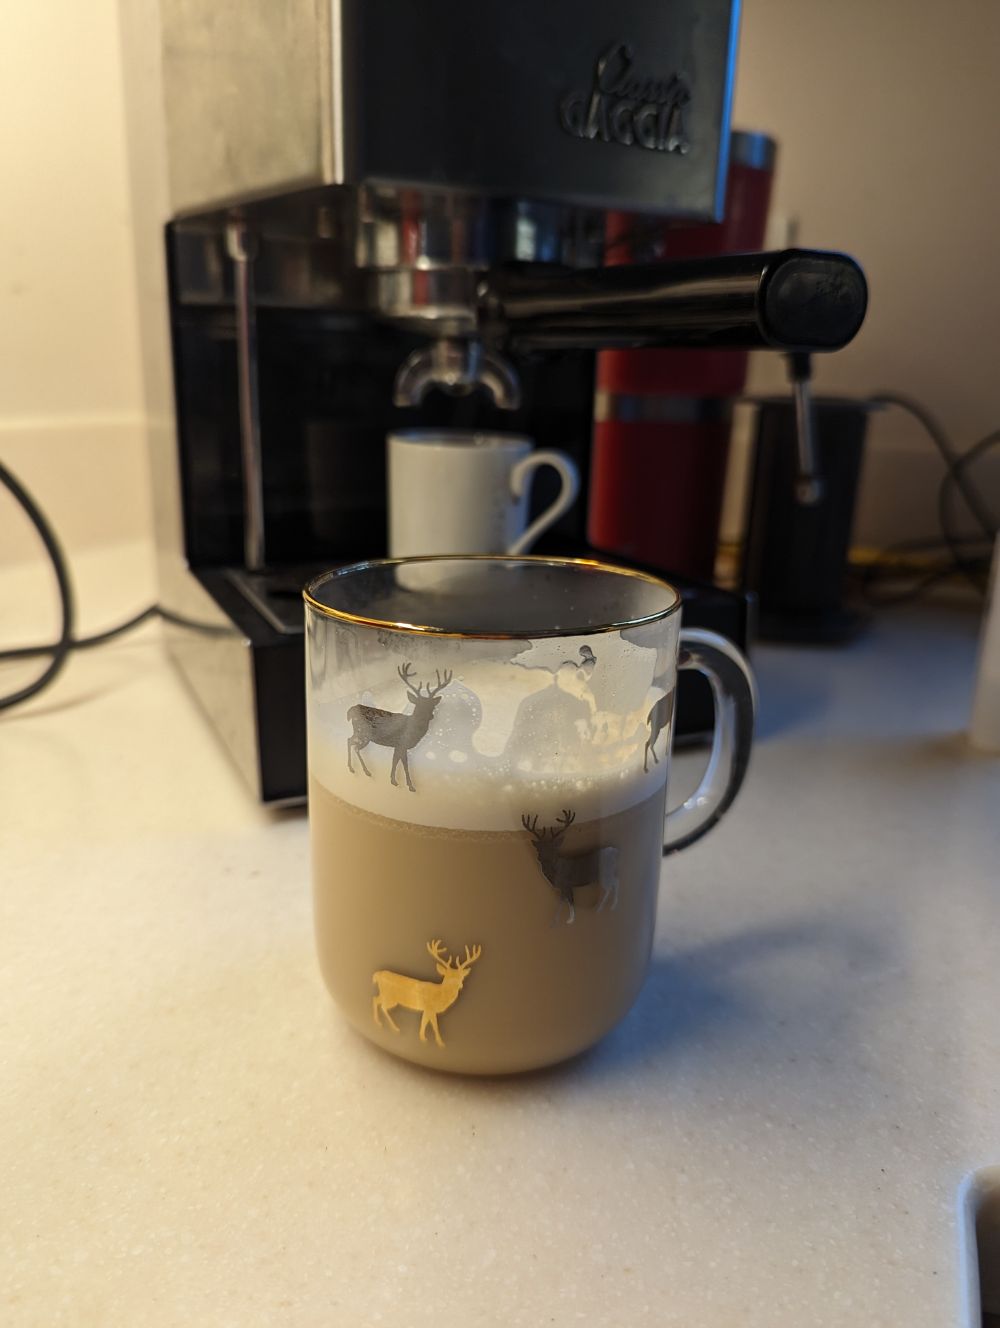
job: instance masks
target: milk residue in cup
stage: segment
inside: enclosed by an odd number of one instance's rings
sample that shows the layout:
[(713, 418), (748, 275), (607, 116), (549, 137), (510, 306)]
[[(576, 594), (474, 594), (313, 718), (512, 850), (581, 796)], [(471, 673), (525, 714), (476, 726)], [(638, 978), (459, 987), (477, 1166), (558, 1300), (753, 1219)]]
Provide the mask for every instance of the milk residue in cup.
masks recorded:
[[(569, 807), (580, 822), (611, 815), (645, 799), (661, 788), (666, 777), (669, 724), (657, 735), (652, 756), (647, 750), (652, 710), (674, 685), (673, 667), (658, 673), (655, 652), (604, 637), (539, 642), (519, 649), (511, 660), (473, 659), (441, 642), (433, 657), (439, 664), (399, 662), (393, 657), (365, 687), (330, 700), (328, 687), (322, 687), (310, 735), (310, 766), (314, 776), (336, 796), (364, 810), (401, 821), (447, 829), (481, 831), (518, 829), (525, 814), (548, 818)], [(416, 708), (398, 671), (410, 670), (411, 687), (438, 694), (424, 733), (416, 722), (401, 740), (415, 791), (409, 790), (401, 761), (395, 787), (389, 782), (394, 748), (377, 740), (401, 729), (391, 721), (348, 718), (354, 707), (374, 707), (393, 716), (411, 716)], [(348, 740), (372, 740), (352, 750), (353, 774), (348, 766)]]

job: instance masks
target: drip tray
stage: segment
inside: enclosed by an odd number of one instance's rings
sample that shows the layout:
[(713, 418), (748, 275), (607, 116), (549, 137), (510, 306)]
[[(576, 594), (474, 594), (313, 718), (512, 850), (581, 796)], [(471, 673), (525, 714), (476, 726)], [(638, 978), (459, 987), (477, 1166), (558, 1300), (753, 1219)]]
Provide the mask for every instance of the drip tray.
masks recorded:
[(304, 634), (304, 616), (302, 594), (303, 587), (316, 576), (329, 569), (333, 564), (324, 563), (271, 569), (261, 572), (253, 572), (242, 569), (226, 569), (226, 578), (254, 607), (275, 630), (284, 635), (295, 636)]

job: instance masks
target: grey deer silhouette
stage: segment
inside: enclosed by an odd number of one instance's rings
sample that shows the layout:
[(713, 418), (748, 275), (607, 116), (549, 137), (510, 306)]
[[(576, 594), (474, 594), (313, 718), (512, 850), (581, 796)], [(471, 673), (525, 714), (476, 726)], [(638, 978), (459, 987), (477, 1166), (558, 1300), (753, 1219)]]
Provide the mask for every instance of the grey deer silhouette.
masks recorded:
[(575, 812), (563, 810), (555, 826), (538, 828), (538, 817), (525, 814), (521, 818), (523, 827), (532, 836), (535, 853), (543, 875), (559, 896), (551, 925), (556, 923), (565, 904), (567, 911), (566, 925), (574, 923), (576, 912), (574, 891), (594, 883), (600, 888), (596, 911), (600, 911), (610, 899), (610, 909), (616, 908), (618, 893), (618, 848), (609, 845), (573, 853), (564, 853), (562, 843), (566, 832), (575, 819)]
[(655, 744), (660, 734), (670, 721), (672, 711), (674, 694), (672, 688), (652, 706), (647, 717), (647, 724), (649, 731), (644, 750), (644, 772), (648, 771), (648, 758), (651, 753), (655, 764), (659, 764), (659, 759), (656, 754)]
[(408, 754), (426, 735), (435, 710), (441, 699), (439, 694), (452, 680), (452, 670), (436, 671), (437, 686), (413, 682), (413, 665), (407, 663), (396, 670), (407, 689), (407, 698), (414, 705), (410, 713), (395, 712), (359, 704), (351, 707), (346, 714), (353, 731), (347, 742), (348, 770), (355, 774), (351, 756), (356, 754), (364, 774), (372, 776), (360, 752), (371, 743), (392, 748), (393, 754), (390, 776), (391, 785), (397, 786), (396, 770), (401, 763), (408, 789), (415, 792), (408, 766)]

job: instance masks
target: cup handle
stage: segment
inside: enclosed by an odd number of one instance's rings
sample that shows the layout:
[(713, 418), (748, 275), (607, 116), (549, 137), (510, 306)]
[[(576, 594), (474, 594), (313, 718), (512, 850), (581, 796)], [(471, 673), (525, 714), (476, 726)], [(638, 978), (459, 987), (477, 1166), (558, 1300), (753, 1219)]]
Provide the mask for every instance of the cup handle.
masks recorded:
[(709, 831), (727, 811), (739, 791), (747, 770), (752, 745), (757, 701), (755, 682), (748, 661), (730, 641), (710, 630), (681, 629), (678, 669), (694, 669), (703, 674), (711, 685), (715, 709), (715, 723), (712, 746), (707, 768), (697, 788), (686, 801), (666, 815), (664, 855), (686, 848)]
[(518, 555), (526, 552), (543, 532), (569, 510), (576, 498), (579, 490), (579, 473), (573, 460), (562, 451), (542, 449), (529, 454), (516, 463), (510, 473), (510, 487), (513, 500), (520, 500), (525, 493), (529, 477), (539, 466), (550, 465), (561, 475), (562, 485), (559, 495), (546, 511), (539, 515), (507, 550), (509, 555)]

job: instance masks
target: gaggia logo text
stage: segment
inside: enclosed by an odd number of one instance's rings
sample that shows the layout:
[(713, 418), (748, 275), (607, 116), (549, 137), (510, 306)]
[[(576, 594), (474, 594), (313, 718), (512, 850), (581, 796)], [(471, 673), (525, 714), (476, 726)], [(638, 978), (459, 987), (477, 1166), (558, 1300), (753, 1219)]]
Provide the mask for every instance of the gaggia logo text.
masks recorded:
[(618, 42), (597, 58), (591, 91), (570, 91), (559, 100), (559, 116), (562, 129), (575, 137), (637, 147), (653, 151), (686, 153), (690, 146), (686, 125), (687, 108), (691, 100), (690, 86), (681, 75), (674, 73), (665, 78), (646, 75), (635, 68), (632, 49), (627, 43)]

